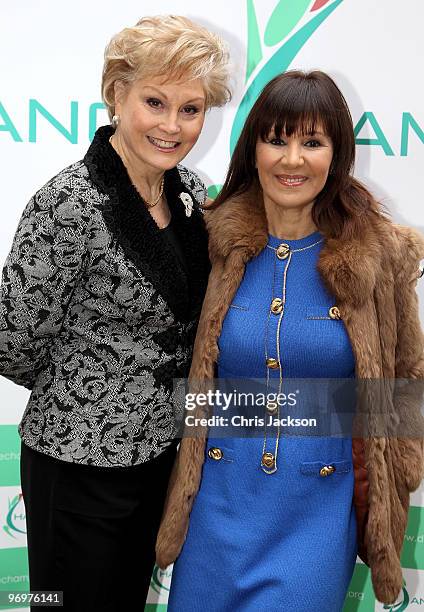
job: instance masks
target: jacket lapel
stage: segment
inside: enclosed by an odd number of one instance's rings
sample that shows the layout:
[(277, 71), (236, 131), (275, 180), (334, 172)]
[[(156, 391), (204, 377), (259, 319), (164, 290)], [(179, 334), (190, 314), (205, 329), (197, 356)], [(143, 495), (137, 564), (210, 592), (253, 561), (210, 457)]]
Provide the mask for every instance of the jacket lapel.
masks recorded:
[(93, 181), (100, 190), (109, 197), (102, 211), (107, 226), (130, 260), (163, 298), (178, 319), (183, 321), (190, 320), (198, 314), (206, 287), (209, 264), (207, 249), (207, 237), (202, 214), (195, 205), (191, 217), (186, 217), (184, 205), (178, 195), (183, 192), (189, 193), (195, 203), (195, 198), (182, 182), (177, 167), (166, 172), (164, 189), (173, 220), (173, 225), (187, 260), (187, 272), (183, 269), (167, 239), (156, 224), (130, 180), (126, 170), (119, 156), (109, 144), (109, 138), (113, 131), (112, 127), (106, 126), (98, 129), (84, 160)]

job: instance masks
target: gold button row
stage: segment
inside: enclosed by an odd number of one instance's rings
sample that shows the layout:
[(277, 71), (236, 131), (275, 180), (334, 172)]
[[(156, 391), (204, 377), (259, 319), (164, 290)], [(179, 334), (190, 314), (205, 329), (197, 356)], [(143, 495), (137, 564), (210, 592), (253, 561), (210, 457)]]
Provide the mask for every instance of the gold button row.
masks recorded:
[[(274, 298), (271, 303), (270, 308), (271, 312), (276, 315), (282, 314), (283, 306), (283, 300), (280, 298)], [(333, 306), (328, 310), (328, 315), (331, 319), (336, 320), (341, 320), (341, 314), (339, 309), (337, 306)]]
[[(271, 469), (275, 467), (275, 457), (273, 453), (269, 452), (265, 452), (262, 456), (261, 465), (268, 469)], [(212, 460), (218, 461), (223, 458), (223, 453), (221, 449), (216, 447), (211, 447), (208, 451), (208, 455)], [(320, 477), (327, 477), (335, 472), (335, 467), (332, 465), (325, 465), (320, 470)]]

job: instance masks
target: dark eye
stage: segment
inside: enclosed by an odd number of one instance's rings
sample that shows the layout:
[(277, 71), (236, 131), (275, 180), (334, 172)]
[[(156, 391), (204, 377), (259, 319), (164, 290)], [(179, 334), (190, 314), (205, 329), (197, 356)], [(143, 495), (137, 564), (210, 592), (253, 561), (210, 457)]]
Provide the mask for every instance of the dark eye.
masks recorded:
[(149, 106), (156, 109), (156, 108), (160, 108), (162, 106), (162, 102), (158, 99), (154, 98), (148, 98), (146, 101)]
[(307, 141), (305, 144), (305, 146), (307, 146), (311, 148), (315, 148), (321, 146), (321, 143), (317, 140), (312, 139), (312, 140)]
[(286, 143), (280, 138), (271, 138), (273, 139), (269, 139), (268, 142), (273, 145), (278, 146), (284, 145)]
[(184, 113), (187, 114), (193, 115), (198, 113), (199, 111), (199, 109), (195, 106), (187, 106), (183, 108)]

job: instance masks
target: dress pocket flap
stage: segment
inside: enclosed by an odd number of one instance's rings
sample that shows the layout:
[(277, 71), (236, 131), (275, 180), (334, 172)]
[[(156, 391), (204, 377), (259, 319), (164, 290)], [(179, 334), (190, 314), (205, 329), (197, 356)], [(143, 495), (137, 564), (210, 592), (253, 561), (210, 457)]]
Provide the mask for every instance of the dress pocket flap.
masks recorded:
[(339, 309), (334, 304), (329, 306), (310, 306), (306, 308), (306, 320), (325, 320), (336, 321), (341, 319)]
[(352, 462), (349, 460), (342, 460), (338, 461), (323, 462), (321, 461), (309, 462), (302, 462), (300, 469), (301, 473), (306, 475), (321, 476), (343, 474), (347, 473), (351, 471)]
[(234, 301), (230, 304), (230, 308), (232, 308), (240, 310), (249, 310), (250, 306), (250, 299), (245, 297), (239, 296), (235, 296)]
[(207, 460), (213, 463), (232, 463), (234, 460), (234, 449), (229, 448), (220, 444), (209, 443), (207, 446), (206, 452)]

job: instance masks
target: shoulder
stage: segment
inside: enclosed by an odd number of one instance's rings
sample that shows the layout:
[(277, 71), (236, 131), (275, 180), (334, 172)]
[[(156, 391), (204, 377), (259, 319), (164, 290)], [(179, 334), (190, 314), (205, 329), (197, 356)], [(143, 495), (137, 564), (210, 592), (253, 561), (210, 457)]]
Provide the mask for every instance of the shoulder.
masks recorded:
[(387, 220), (384, 224), (378, 224), (378, 235), (383, 258), (386, 262), (391, 264), (395, 278), (401, 278), (405, 274), (416, 278), (419, 270), (421, 260), (424, 259), (424, 236), (418, 229), (397, 224)]
[(24, 214), (36, 214), (39, 219), (48, 219), (56, 225), (87, 225), (92, 215), (91, 205), (103, 198), (91, 181), (88, 170), (83, 161), (78, 161), (63, 169), (38, 190), (31, 199)]
[(422, 267), (421, 262), (424, 258), (424, 238), (423, 234), (414, 228), (394, 224), (393, 228), (398, 246), (399, 268), (403, 270), (405, 279), (414, 282), (422, 277)]
[(424, 258), (424, 236), (418, 229), (400, 225), (394, 224), (392, 225), (394, 237), (398, 246), (399, 256), (402, 257), (415, 260)]
[(177, 169), (179, 173), (180, 178), (184, 186), (189, 190), (196, 200), (197, 204), (202, 207), (206, 200), (207, 196), (207, 192), (206, 187), (204, 183), (197, 173), (190, 169), (185, 166), (178, 164)]

